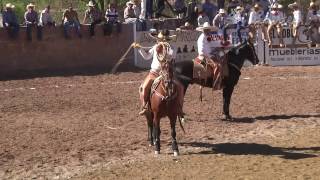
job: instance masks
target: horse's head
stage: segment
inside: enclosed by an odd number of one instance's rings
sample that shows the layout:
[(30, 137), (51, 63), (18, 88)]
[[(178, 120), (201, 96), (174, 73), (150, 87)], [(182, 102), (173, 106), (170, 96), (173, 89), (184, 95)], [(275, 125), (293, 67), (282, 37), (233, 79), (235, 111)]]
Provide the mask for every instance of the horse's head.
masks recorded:
[(259, 62), (259, 60), (254, 48), (253, 44), (248, 41), (243, 42), (240, 46), (236, 47), (231, 50), (235, 55), (235, 56), (239, 57), (243, 60), (242, 64), (246, 59), (248, 60), (254, 65), (258, 64)]

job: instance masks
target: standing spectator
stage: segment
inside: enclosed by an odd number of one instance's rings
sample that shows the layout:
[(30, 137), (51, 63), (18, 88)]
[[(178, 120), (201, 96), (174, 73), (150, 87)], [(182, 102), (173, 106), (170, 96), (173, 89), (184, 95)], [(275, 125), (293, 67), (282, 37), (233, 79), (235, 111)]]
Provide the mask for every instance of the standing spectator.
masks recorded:
[(101, 17), (101, 13), (99, 9), (97, 9), (95, 4), (91, 1), (89, 1), (89, 3), (87, 5), (88, 8), (85, 12), (84, 21), (83, 19), (83, 24), (87, 24), (85, 23), (89, 22), (90, 26), (89, 25), (90, 35), (91, 37), (95, 35), (95, 25), (100, 24), (102, 21)]
[(187, 21), (189, 22), (195, 27), (197, 26), (198, 10), (197, 4), (196, 0), (192, 0), (188, 5), (187, 10)]
[(235, 11), (236, 7), (240, 6), (241, 5), (239, 1), (237, 0), (231, 0), (229, 3), (227, 10), (227, 12), (230, 16), (230, 14), (235, 14)]
[(255, 5), (250, 13), (248, 22), (249, 28), (249, 36), (251, 40), (251, 42), (254, 42), (256, 40), (256, 36), (258, 28), (259, 27), (261, 27), (263, 32), (262, 35), (263, 35), (263, 39), (265, 39), (266, 32), (266, 28), (264, 26), (263, 20), (264, 12), (259, 4), (255, 4)]
[(54, 22), (52, 17), (50, 13), (50, 7), (49, 5), (41, 12), (40, 17), (40, 25), (43, 26), (55, 26), (55, 22)]
[(24, 15), (25, 22), (27, 27), (27, 40), (31, 41), (32, 39), (32, 29), (35, 28), (37, 29), (37, 36), (38, 40), (41, 40), (42, 38), (42, 29), (40, 25), (39, 27), (38, 20), (38, 14), (34, 9), (35, 5), (31, 3), (27, 5), (27, 10)]
[(70, 27), (74, 27), (79, 38), (83, 37), (82, 36), (80, 30), (80, 25), (78, 16), (77, 12), (73, 9), (73, 5), (71, 3), (68, 8), (68, 10), (67, 8), (63, 14), (63, 15), (62, 19), (64, 27), (64, 34), (66, 39), (70, 38), (68, 32), (70, 28)]
[[(186, 4), (185, 6), (185, 1), (183, 0), (175, 0), (174, 2), (174, 6), (175, 12), (178, 16), (178, 18), (182, 19), (182, 18), (186, 17), (187, 9)], [(182, 13), (182, 17), (181, 15)]]
[(241, 30), (245, 28), (246, 24), (246, 19), (244, 15), (244, 8), (242, 6), (238, 6), (236, 9), (236, 13), (234, 17), (235, 18), (235, 22), (237, 26), (236, 28), (238, 39), (239, 37), (239, 42), (242, 43), (242, 41)]
[(106, 23), (104, 27), (104, 35), (110, 35), (112, 32), (113, 26), (116, 25), (118, 34), (120, 31), (121, 33), (121, 25), (118, 18), (118, 12), (114, 4), (112, 3), (111, 2), (108, 6), (108, 8), (105, 15)]
[(12, 10), (16, 7), (10, 3), (7, 3), (5, 6), (5, 11), (3, 13), (3, 26), (7, 31), (10, 38), (16, 38), (18, 34), (19, 30), (19, 26), (17, 18), (15, 12)]
[(226, 24), (227, 19), (228, 17), (224, 9), (220, 9), (218, 14), (215, 17), (212, 24), (220, 29), (223, 29)]
[(132, 1), (128, 1), (126, 4), (127, 7), (125, 8), (124, 13), (124, 18), (126, 23), (129, 23), (136, 22), (137, 18), (135, 14), (134, 7), (134, 3)]
[(296, 39), (298, 35), (299, 35), (297, 30), (300, 25), (302, 25), (302, 16), (301, 12), (299, 8), (299, 5), (295, 2), (296, 3), (289, 4), (288, 7), (293, 10), (293, 19), (292, 26), (293, 40), (292, 44), (295, 44)]
[(204, 0), (204, 3), (202, 4), (202, 8), (204, 12), (205, 12), (209, 19), (209, 22), (212, 22), (213, 20), (213, 19), (217, 13), (218, 9), (217, 6), (215, 6), (212, 2), (211, 4), (210, 0)]
[(197, 20), (198, 24), (199, 27), (204, 26), (202, 25), (206, 22), (210, 24), (209, 21), (209, 19), (205, 12), (200, 8), (198, 9), (199, 11), (199, 15)]

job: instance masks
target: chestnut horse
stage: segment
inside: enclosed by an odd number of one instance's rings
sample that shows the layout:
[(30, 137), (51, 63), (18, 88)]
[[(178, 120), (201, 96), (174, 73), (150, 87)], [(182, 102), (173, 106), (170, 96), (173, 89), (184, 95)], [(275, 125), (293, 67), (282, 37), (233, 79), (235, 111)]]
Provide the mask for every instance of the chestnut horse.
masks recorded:
[(174, 79), (174, 70), (173, 66), (174, 64), (174, 60), (164, 60), (160, 62), (161, 66), (161, 70), (160, 75), (154, 82), (152, 86), (150, 97), (150, 106), (147, 114), (146, 115), (148, 126), (148, 139), (150, 143), (150, 146), (155, 145), (155, 155), (160, 154), (160, 119), (164, 117), (168, 117), (170, 121), (172, 142), (172, 148), (174, 156), (178, 156), (179, 152), (178, 146), (176, 138), (176, 121), (179, 117), (179, 123), (184, 133), (184, 130), (181, 122), (182, 114), (182, 106), (181, 102), (179, 98), (183, 98), (183, 94), (181, 96), (181, 92), (183, 93), (183, 85), (179, 85), (178, 81)]

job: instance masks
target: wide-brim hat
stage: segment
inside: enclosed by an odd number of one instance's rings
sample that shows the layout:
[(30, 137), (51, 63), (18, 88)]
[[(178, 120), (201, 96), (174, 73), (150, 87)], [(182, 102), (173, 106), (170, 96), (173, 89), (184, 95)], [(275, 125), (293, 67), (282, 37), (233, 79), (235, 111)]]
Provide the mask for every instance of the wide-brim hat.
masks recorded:
[(12, 9), (16, 7), (12, 4), (11, 3), (7, 3), (5, 6), (5, 8), (12, 8)]
[(170, 32), (169, 31), (165, 31), (168, 33), (166, 33), (162, 31), (158, 32), (160, 33), (155, 33), (155, 31), (151, 32), (153, 31), (150, 30), (149, 36), (154, 39), (158, 41), (170, 41), (176, 39), (176, 35), (170, 35)]
[(130, 1), (129, 0), (126, 4), (126, 6), (133, 5), (134, 5), (134, 2)]
[(219, 9), (219, 12), (217, 13), (221, 14), (225, 14), (227, 12), (223, 9)]
[(309, 9), (316, 8), (317, 6), (315, 2), (311, 2), (310, 5)]
[(89, 3), (85, 6), (91, 7), (95, 7), (95, 5), (93, 1), (89, 1)]
[(299, 7), (298, 3), (296, 2), (293, 3), (288, 5), (289, 9), (290, 7), (291, 9), (295, 7)]
[(238, 11), (243, 11), (245, 9), (241, 6), (237, 6), (235, 10)]
[(36, 6), (32, 3), (29, 3), (26, 7), (27, 9), (31, 7), (35, 7)]
[(256, 4), (252, 7), (255, 9), (261, 9), (261, 5), (260, 4)]
[(278, 3), (274, 3), (271, 7), (273, 9), (282, 9), (284, 7), (282, 5)]
[(197, 27), (196, 30), (199, 31), (209, 30), (214, 31), (218, 31), (218, 28), (216, 26), (212, 26), (207, 22), (206, 22), (202, 25), (204, 26)]

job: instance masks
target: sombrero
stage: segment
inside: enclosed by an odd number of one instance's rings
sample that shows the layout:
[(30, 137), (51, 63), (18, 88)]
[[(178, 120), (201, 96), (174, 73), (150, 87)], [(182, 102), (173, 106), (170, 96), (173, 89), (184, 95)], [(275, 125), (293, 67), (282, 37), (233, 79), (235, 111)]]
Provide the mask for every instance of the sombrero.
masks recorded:
[(291, 9), (295, 7), (299, 7), (298, 3), (296, 2), (293, 3), (288, 5), (289, 9), (290, 7)]
[(284, 7), (280, 4), (278, 3), (277, 3), (274, 4), (270, 7), (273, 9), (280, 9)]
[(255, 4), (253, 8), (256, 9), (261, 9), (261, 8), (260, 4)]
[(126, 4), (126, 6), (133, 5), (134, 5), (134, 2), (130, 1), (129, 0)]
[(158, 41), (170, 41), (176, 38), (176, 35), (170, 35), (172, 36), (168, 35), (171, 33), (167, 30), (165, 31), (160, 31), (158, 34), (154, 33), (150, 32), (152, 33), (149, 33), (149, 36)]
[(245, 9), (241, 6), (237, 6), (235, 10), (238, 11), (243, 11)]
[(27, 10), (29, 7), (35, 7), (35, 5), (31, 3), (30, 3), (26, 6)]
[(91, 7), (95, 7), (95, 5), (93, 1), (89, 1), (89, 3), (85, 6)]
[(225, 14), (227, 12), (223, 9), (219, 9), (219, 14)]
[(5, 6), (5, 8), (12, 8), (12, 9), (16, 7), (12, 4), (11, 3), (7, 3)]
[(202, 25), (204, 26), (197, 27), (196, 30), (199, 31), (210, 30), (214, 31), (218, 31), (218, 28), (216, 26), (212, 26), (208, 23), (210, 22), (206, 22)]
[(316, 8), (318, 6), (314, 3), (316, 2), (311, 2), (310, 5), (309, 9)]

